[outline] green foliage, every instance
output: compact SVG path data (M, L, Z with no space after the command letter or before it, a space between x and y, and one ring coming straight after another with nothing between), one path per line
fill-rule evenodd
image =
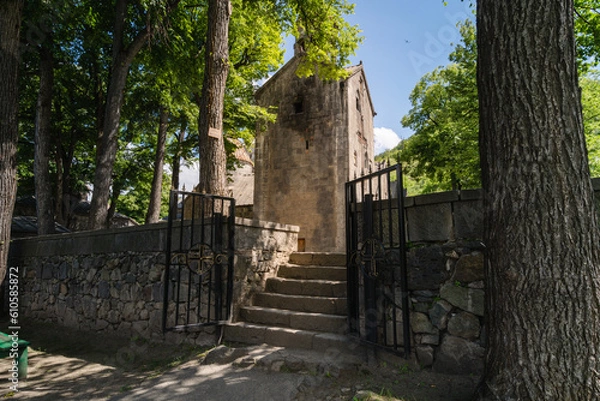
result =
M462 39L450 56L451 63L444 67L440 67L422 77L410 95L410 99L413 106L409 113L402 120L402 124L413 129L416 133L402 143L403 148L400 154L408 176L414 179L425 192L448 190L459 187L470 188L479 187L480 181L478 146L478 106L476 76L476 47L475 26L468 20L459 25Z
M380 162L389 161L391 165L401 162L400 158L400 154L404 146L404 141L400 141L394 148L385 150L385 151L375 156L375 161Z
M30 28L24 32L27 42L23 47L20 77L19 149L18 154L19 196L34 194L33 156L36 104L39 87L38 67L39 63L38 45L44 43L49 46L55 60L51 131L52 135L51 163L50 167L52 177L60 184L64 196L78 197L87 192L93 173L95 139L97 134L96 125L96 82L102 82L108 75L102 75L97 66L103 62L102 51L105 42L79 25L75 25L73 21L86 21L90 18L90 24L101 26L101 21L84 1L77 7L69 2L58 2L50 7L49 3L40 1L32 1L27 3L24 15L25 20L24 25ZM98 56L89 56L93 51ZM27 36L35 35L34 39Z
M600 104L597 99L600 99L600 73L597 71L591 71L580 79L580 85L582 89L582 102L584 130L586 137L589 166L592 177L600 177Z
M347 71L343 68L349 63L349 57L355 54L355 48L363 41L358 26L351 26L343 16L354 13L354 5L346 0L331 0L327 1L317 0L287 0L288 10L285 17L291 24L291 34L303 40L303 46L306 53L297 70L297 74L302 77L307 77L317 73L321 79L335 80L347 77Z
M575 30L578 52L578 63L581 71L584 72L596 65L600 59L600 0L575 0Z
M33 159L36 103L39 86L39 43L51 43L55 75L52 108L51 186L66 196L80 198L87 192L93 179L96 160L95 145L103 125L107 88L111 71L115 3L84 0L73 2L49 2L34 0L26 3L23 26L34 27L35 41L24 32L23 62L20 74L20 92L19 195L34 194ZM147 29L154 33L149 43L136 56L129 71L121 113L119 144L112 180L112 200L116 202L116 211L129 215L140 222L144 220L152 178L160 107L166 108L170 113L165 162L182 157L184 164L198 155L198 101L203 81L205 42L207 30L207 3L202 1L158 2L154 0L143 0L127 4L123 42L125 46L131 44L139 33ZM256 124L274 120L274 112L257 106L253 97L256 83L266 78L283 64L283 34L304 32L306 53L300 72L306 76L318 72L321 78L332 79L345 72L344 67L360 40L357 27L351 27L343 18L354 10L346 0L321 1L313 0L232 0L233 11L229 31L229 71L225 99L224 124L229 166L233 166L236 143L252 146ZM168 192L170 181L164 179L163 192Z
M403 162L405 171L405 185L409 195L462 188L475 188L480 186L480 174L478 142L479 115L476 76L476 45L475 28L469 20L459 25L462 39L450 55L450 63L424 75L414 88L410 96L413 107L402 120L403 125L414 130L414 135L403 141L395 148L377 157L377 159L399 159ZM583 116L590 168L592 176L600 176L600 106L597 101L600 97L600 75L597 71L591 70L583 74L581 79ZM588 55L598 51L599 47L588 42ZM580 48L586 47L580 43ZM586 36L589 41L593 38Z

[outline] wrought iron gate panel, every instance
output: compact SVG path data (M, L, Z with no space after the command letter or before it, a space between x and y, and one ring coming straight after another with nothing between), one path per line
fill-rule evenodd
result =
M346 183L346 221L347 255L348 309L349 332L364 341L392 348L397 351L402 346L405 354L410 354L410 331L406 255L406 241L404 215L404 197L401 165L396 165L365 176Z
M163 314L163 330L185 330L196 327L223 324L230 319L232 302L235 222L235 199L182 191L171 191L170 198L166 251L166 265L163 284L164 297Z

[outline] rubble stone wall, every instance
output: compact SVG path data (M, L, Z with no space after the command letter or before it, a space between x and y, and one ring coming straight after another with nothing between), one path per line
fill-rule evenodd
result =
M163 282L166 259L165 251L167 234L166 222L147 226L37 237L14 240L11 244L11 265L18 266L21 274L21 312L24 316L38 320L56 322L72 328L110 333L153 340L162 340ZM278 265L287 261L290 253L296 250L298 227L237 218L235 244L234 312L257 291L262 291L269 276L275 274ZM203 345L214 342L214 326L195 333L167 333L180 341L195 342Z
M405 199L405 212L408 247L407 257L411 312L410 317L413 344L419 363L438 372L458 374L482 374L486 339L486 329L484 323L484 300L485 296L483 226L483 195L481 190L462 190L410 197ZM593 182L596 206L600 211L600 179L596 178Z

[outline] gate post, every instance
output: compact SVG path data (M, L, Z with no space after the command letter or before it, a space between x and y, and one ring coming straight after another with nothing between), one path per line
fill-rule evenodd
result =
M354 185L346 185L346 232L347 241L346 250L347 278L347 302L348 324L349 333L358 333L360 338L359 294L359 270L353 259L355 257L354 252L358 246L358 224L357 219L358 209L356 199L356 189Z
M373 212L373 194L364 195L363 210L364 224L365 230L364 235L363 246L365 249L365 273L363 274L364 282L365 316L365 320L366 340L377 344L377 336L378 314L376 288L376 281L372 274L374 271L374 259L373 250L368 241L374 237Z
M222 264L220 258L215 258L214 262L215 274L215 319L218 321L222 320L223 283L222 282ZM223 243L223 236L222 223L223 225L222 213L213 213L213 224L215 224L213 244L214 244L214 254L218 255L222 253Z
M169 202L169 207L166 250L166 256L165 270L163 284L163 302L162 325L162 330L164 334L167 330L168 303L169 297L169 288L171 263L172 241L173 220L177 218L177 211L178 193L175 191L170 191Z

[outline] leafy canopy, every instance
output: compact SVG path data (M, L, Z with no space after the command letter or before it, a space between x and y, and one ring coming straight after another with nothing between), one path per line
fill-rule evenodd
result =
M480 185L478 149L478 108L476 74L476 45L475 28L472 22L468 20L459 25L461 41L450 55L451 63L424 75L412 91L410 99L413 106L409 113L401 119L403 126L413 129L416 133L404 142L400 158L406 165L407 175L416 180L429 180L422 190L429 191L447 190L459 187L472 188Z
M344 0L289 0L278 2L280 7L287 3L284 14L286 20L291 23L291 34L302 40L305 53L304 57L297 70L297 74L302 77L307 77L317 73L321 79L335 80L345 78L348 73L345 68L349 62L349 57L355 54L355 49L363 41L358 26L351 26L345 19L345 15L354 14L354 4Z
M474 188L481 187L478 142L479 116L476 76L476 63L477 55L475 26L468 20L459 24L461 39L449 57L450 63L424 75L412 91L410 99L413 106L407 115L402 118L402 124L414 130L414 134L388 153L385 158L397 158L404 162L409 193L414 194L462 188ZM580 63L583 69L580 80L585 134L587 143L590 168L592 176L600 176L600 106L597 101L600 97L600 73L589 68L593 60L588 59L586 63ZM592 31L579 32L579 37L584 36L589 40L579 44L581 51L590 56L597 54L600 47L593 43ZM597 16L597 11L588 11ZM595 1L587 3L600 3Z

